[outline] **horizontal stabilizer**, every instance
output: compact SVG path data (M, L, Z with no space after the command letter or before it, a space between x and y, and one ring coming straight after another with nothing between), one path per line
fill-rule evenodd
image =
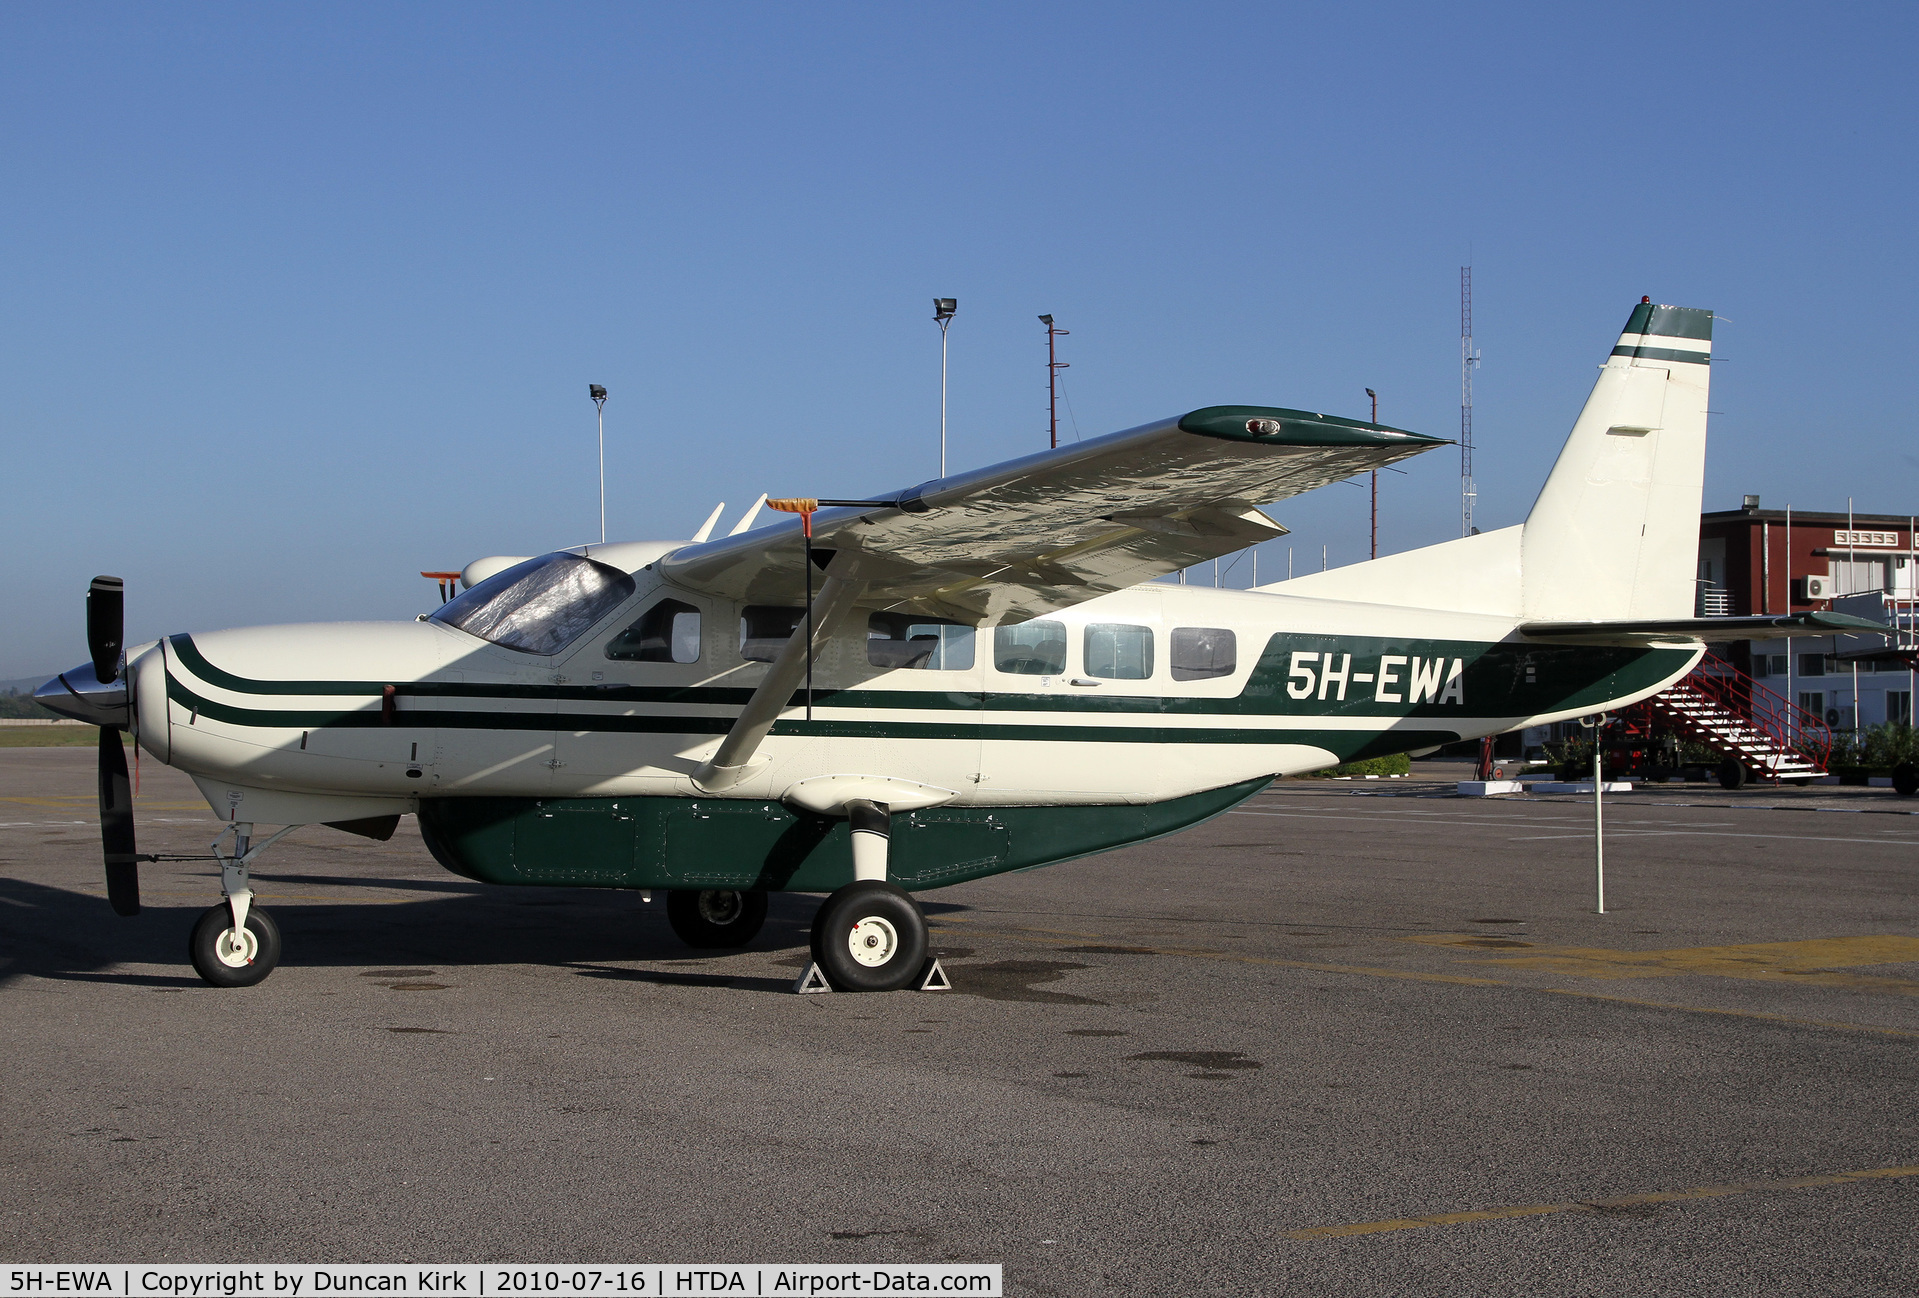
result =
M1638 621L1548 622L1520 624L1518 633L1531 638L1657 638L1689 637L1714 640L1742 639L1767 633L1819 635L1837 633L1889 633L1888 625L1845 614L1812 612L1795 614Z

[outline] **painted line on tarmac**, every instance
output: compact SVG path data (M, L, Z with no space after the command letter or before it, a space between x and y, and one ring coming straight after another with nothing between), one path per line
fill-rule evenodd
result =
M1919 1164L1720 1185L1591 1200L1504 1206L1490 1209L1308 1228L1282 1232L1288 1238L1301 1241L1345 1237L1513 1218L1578 1212L1587 1213L1747 1194L1834 1186L1874 1180L1888 1180L1919 1176Z
M1906 1039L1919 1039L1919 1031L1852 1022L1801 1017L1763 1011L1720 1008L1639 999L1563 987L1538 987L1503 979L1440 974L1380 967L1344 965L1235 954L1211 949L1146 945L1134 939L1092 932L1030 928L1010 929L975 926L965 917L949 916L941 918L939 925L966 924L965 932L1002 936L1012 940L1050 946L1089 941L1129 945L1143 953L1189 957L1259 966L1462 986L1499 987L1527 993L1557 995L1681 1013L1752 1019L1786 1025L1855 1032Z
M1796 806L1785 804L1760 804L1729 800L1716 802L1669 801L1654 794L1655 806L1645 810L1672 808L1804 812L1837 812L1919 817L1919 809L1905 809L1897 807L1870 807ZM1450 800L1465 797L1456 793L1422 793L1410 790L1272 791L1261 795L1262 805L1270 805L1270 800L1291 797L1409 797ZM1470 801L1505 806L1566 807L1591 802L1587 795L1524 794L1520 795L1499 795L1489 799L1471 798ZM1423 814L1438 814L1435 810Z
M1852 1031L1902 1038L1919 1038L1919 1031L1914 1031L1846 1021L1832 1021L1791 1016L1763 1011L1726 1009L1661 1002L1561 987L1536 989L1546 993L1670 1011L1750 1018L1796 1026L1804 1026Z
M1914 841L1897 839L1777 834L1731 833L1673 828L1657 830L1639 829L1620 831L1622 836L1653 836L1657 834L1680 836L1717 837L1781 841L1868 844L1883 846L1912 846ZM1234 811L1227 814L1274 818L1294 818L1348 820L1363 820L1370 824L1378 824L1378 817L1334 814L1249 811ZM1512 837L1508 841L1543 841L1547 839L1590 839L1591 833L1581 833Z

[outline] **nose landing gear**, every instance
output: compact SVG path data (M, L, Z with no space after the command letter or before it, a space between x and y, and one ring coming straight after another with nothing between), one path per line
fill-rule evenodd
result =
M188 956L197 973L210 985L227 988L257 985L273 971L281 958L282 940L276 924L264 909L254 906L249 874L249 862L298 826L287 826L255 846L250 846L252 824L234 823L211 847L221 864L223 902L208 909L196 923L188 940ZM229 831L235 836L232 855L221 854L221 841Z

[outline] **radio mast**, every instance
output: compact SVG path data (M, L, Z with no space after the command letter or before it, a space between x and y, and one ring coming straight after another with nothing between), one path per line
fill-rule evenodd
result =
M1474 533L1473 516L1476 495L1473 465L1473 400L1472 371L1480 362L1480 354L1474 347L1472 319L1472 267L1467 266L1460 268L1461 336L1461 505L1462 537Z

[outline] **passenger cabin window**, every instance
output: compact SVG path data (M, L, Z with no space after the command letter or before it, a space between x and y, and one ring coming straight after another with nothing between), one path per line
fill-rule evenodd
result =
M1182 627L1173 629L1170 638L1170 674L1174 681L1203 680L1231 675L1236 669L1236 637L1231 629Z
M565 650L637 590L633 577L616 568L578 555L562 552L525 560L477 584L441 607L429 620L467 632L509 650L549 657Z
M774 661L789 638L805 621L805 609L775 606L747 606L742 610L740 634L740 655L747 660L769 662Z
M1049 619L996 628L994 636L994 665L998 671L1011 674L1054 675L1064 673L1067 645L1066 630L1062 623Z
M1089 624L1084 631L1084 666L1088 676L1106 679L1141 680L1149 678L1153 675L1153 636L1150 627L1119 624Z
M608 659L627 661L693 663L700 659L701 619L699 609L675 599L665 599L651 607L638 620L617 636L606 646L605 655Z
M975 633L972 626L902 614L876 613L869 618L867 653L869 664L882 668L959 671L972 669L975 659Z

